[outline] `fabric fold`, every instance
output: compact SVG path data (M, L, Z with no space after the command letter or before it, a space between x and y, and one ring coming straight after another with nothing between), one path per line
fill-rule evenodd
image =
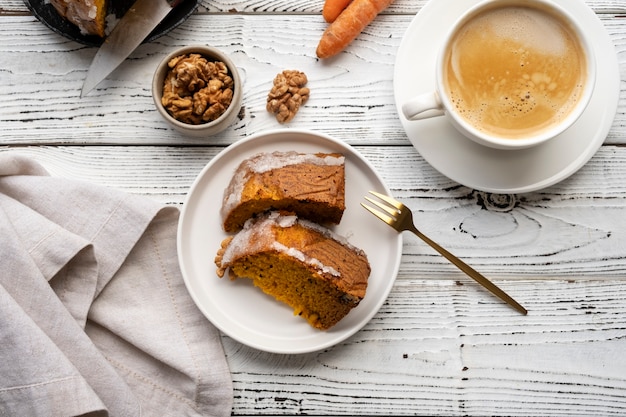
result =
M202 316L186 290L177 261L176 246L178 211L175 207L162 206L149 199L86 183L47 176L41 165L18 155L2 154L0 160L0 244L6 250L0 261L0 310L1 346L0 415L72 415L88 413L110 416L207 416L229 415L232 407L232 382L218 331ZM65 396L72 396L76 401L62 401Z

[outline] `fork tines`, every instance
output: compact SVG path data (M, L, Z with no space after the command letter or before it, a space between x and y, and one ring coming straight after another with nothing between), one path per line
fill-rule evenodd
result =
M375 196L384 201L398 210L401 210L404 206L402 203L394 199L389 196L373 191L369 191L369 193ZM374 201L367 197L364 197L370 201L374 202Z
M394 208L366 196L364 198L375 206L383 211L377 209L369 206L361 202L361 206L373 214L380 219L389 224L393 223L395 221L395 217L400 213L400 209L402 208L402 204L394 200L387 196L373 191L368 191L373 195L379 198L385 202L393 206Z

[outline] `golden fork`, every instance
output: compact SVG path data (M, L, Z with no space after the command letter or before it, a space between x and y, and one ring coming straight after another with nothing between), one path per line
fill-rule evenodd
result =
M523 314L527 315L527 310L521 305L497 286L478 272L419 231L414 225L412 213L410 209L400 202L388 196L372 191L369 192L385 203L382 203L366 196L365 199L383 211L381 211L362 203L360 204L367 210L399 232L405 231L411 231L452 263L495 295Z

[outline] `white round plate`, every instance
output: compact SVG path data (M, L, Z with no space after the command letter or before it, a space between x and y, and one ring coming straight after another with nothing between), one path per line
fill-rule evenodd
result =
M435 84L435 72L434 67L439 47L451 25L469 8L481 0L447 1L431 0L418 13L409 26L398 50L394 72L394 91L396 104L401 121L410 141L427 162L442 174L459 183L472 188L495 193L521 193L539 190L559 182L577 171L594 155L603 142L611 127L617 108L620 89L620 78L616 51L602 23L593 11L582 0L554 0L581 21L594 46L597 60L598 74L595 91L586 111L572 127L554 139L540 146L524 150L509 151L487 148L467 139L442 117L416 121L407 121L401 113L401 104L415 95L432 91Z
M285 129L255 135L231 145L214 158L200 173L193 184L182 208L178 231L178 256L184 280L190 295L204 315L221 331L242 343L260 350L277 353L305 353L329 347L346 339L363 327L376 313L387 298L398 272L402 251L402 236L359 206L370 189L389 194L388 189L370 164L350 146L338 140L308 131ZM339 152L345 156L346 208L341 223L333 229L367 254L371 269L366 295L359 305L329 331L316 330L300 317L294 316L292 309L264 294L247 279L229 280L227 276L221 279L216 274L214 259L223 239L229 236L222 230L220 212L224 191L238 165L245 159L260 152L285 151L292 150L303 152Z

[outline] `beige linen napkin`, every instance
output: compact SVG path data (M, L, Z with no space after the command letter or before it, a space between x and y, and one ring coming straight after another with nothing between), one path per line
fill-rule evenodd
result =
M217 416L230 414L232 405L232 381L218 332L200 313L187 292L178 266L176 250L178 209L157 204L149 199L86 183L48 176L45 170L34 161L9 152L0 155L0 364L0 416L72 416L84 414L99 416Z

